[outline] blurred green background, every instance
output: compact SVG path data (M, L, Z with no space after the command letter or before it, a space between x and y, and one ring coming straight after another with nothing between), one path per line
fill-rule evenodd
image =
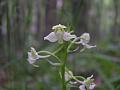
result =
M58 45L56 44L50 43L47 41L43 41L43 37L49 34L51 31L52 26L60 23L67 26L72 30L74 30L76 35L79 36L83 33L86 32L90 33L91 37L90 43L94 45L96 44L98 48L87 50L82 53L74 53L69 55L68 65L70 69L74 72L74 75L82 75L86 77L91 76L93 73L95 80L96 86L95 90L120 90L120 0L0 0L0 90L60 90L60 79L58 71L58 68L54 67L50 65L45 61L38 62L39 68L36 68L30 65L27 61L27 53L31 46L35 47L37 51L40 50L51 50ZM71 90L80 90L77 88L71 88Z

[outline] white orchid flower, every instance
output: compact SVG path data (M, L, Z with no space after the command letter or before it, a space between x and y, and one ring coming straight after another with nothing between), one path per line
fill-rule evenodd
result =
M96 85L97 84L93 83L93 78L92 80L93 75L91 75L91 76L87 78L87 79L82 82L82 85L79 86L79 89L82 90L93 90Z
M73 75L72 71L66 71L65 74L65 81L67 81L71 79Z
M28 62L31 64L35 63L37 59L41 58L40 57L36 51L32 46L31 48L31 52L28 52Z
M32 51L28 52L28 59L27 59L30 64L34 64L36 61L37 60L40 58L47 58L49 56L44 56L38 55L38 54L34 48L32 47L31 46L31 50Z
M96 45L93 46L88 44L90 40L90 36L89 33L84 33L80 36L80 40L79 44L81 44L86 48L90 49L91 48L96 47Z
M44 37L44 40L47 40L51 42L55 42L58 41L58 43L62 44L64 40L65 41L68 41L74 38L76 38L76 35L71 35L71 33L67 32L66 32L63 30L67 27L63 25L58 24L60 25L53 26L52 28L54 31L55 32L51 32L48 36Z

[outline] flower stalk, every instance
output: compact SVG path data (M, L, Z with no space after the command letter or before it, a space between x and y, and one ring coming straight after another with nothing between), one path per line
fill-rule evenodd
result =
M69 44L65 43L64 42L63 47L59 53L60 56L58 57L61 59L61 63L62 63L60 71L61 73L61 80L62 86L62 90L66 90L66 86L65 75L65 71L66 65L68 54L66 48L69 46L67 45Z

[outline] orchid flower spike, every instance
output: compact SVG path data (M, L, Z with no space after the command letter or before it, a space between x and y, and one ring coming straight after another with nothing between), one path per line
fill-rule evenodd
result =
M83 84L79 86L79 89L82 90L93 90L96 85L93 81L95 80L91 78L93 78L93 75L92 75L86 79L81 83Z
M92 46L88 44L90 40L90 36L89 33L84 33L80 36L80 40L79 44L81 44L86 48L90 49L91 48L96 47L96 45Z
M63 41L68 41L74 38L76 38L76 35L71 35L71 33L67 32L65 32L65 28L68 28L65 26L60 24L52 27L53 30L55 30L48 35L49 36L44 37L44 40L47 40L51 42L56 42L57 40L60 45L61 43L62 45Z
M34 48L32 47L31 46L31 50L32 51L28 52L28 59L27 59L30 64L34 64L36 61L37 60L40 58L47 58L49 56L44 56L38 55L38 54Z

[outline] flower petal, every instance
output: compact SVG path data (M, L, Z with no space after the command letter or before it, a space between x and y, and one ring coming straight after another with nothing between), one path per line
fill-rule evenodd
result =
M70 78L68 73L66 71L65 73L65 81L68 81Z
M58 40L54 32L51 32L48 36L44 37L44 40L47 40L51 42L56 42Z
M36 61L36 59L28 58L28 62L31 64L34 64Z
M54 26L53 25L52 29L55 30L59 28L63 29L68 28L66 26L59 24Z
M86 44L84 46L89 49L92 48L96 47L96 45L93 46Z
M76 35L71 35L70 33L66 32L64 32L63 38L65 41L69 41L71 39L76 38Z
M96 85L93 83L92 83L89 88L91 90L93 90Z
M31 64L35 63L37 59L35 59L32 57L32 53L30 52L28 52L28 59L27 59L30 64Z
M90 37L89 33L83 33L80 37L80 42L79 43L83 45L84 45L88 43L89 43L90 39Z
M71 79L73 75L72 71L66 71L65 74L65 80L67 81Z
M32 46L31 49L31 53L30 51L31 55L31 57L34 59L38 59L39 57L38 53L36 51ZM30 55L30 54L29 54L29 55Z
M85 85L80 85L79 88L81 90L86 90L85 87Z
M93 77L93 75L89 76L91 77L87 77L87 79L92 79Z
M90 37L89 33L84 33L80 36L81 40L83 40L84 43L88 43L90 41Z

